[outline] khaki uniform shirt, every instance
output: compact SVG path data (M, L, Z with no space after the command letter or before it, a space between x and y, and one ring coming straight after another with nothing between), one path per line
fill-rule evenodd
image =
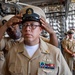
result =
M40 40L40 45L39 49L35 52L33 56L30 58L25 48L23 47L25 46L23 42L18 44L11 49L8 54L3 70L3 75L72 75L69 68L64 59L59 49L56 47L47 43L42 40Z
M67 48L68 49L73 52L75 52L75 40L70 41L70 39L68 39L66 44Z
M5 50L9 51L11 47L17 43L18 43L22 42L23 38L22 38L18 40L14 40L8 37L3 38L0 42L0 50L3 50L5 47Z
M3 65L5 60L3 51L0 51L0 75L3 75L1 73Z
M15 41L7 37L5 38L3 38L0 42L0 75L1 75L1 71L3 66L4 60L5 62L5 58L7 54L7 53L11 48L12 47L18 42L16 41ZM4 56L5 56L5 57L4 58Z
M72 52L75 52L75 40L70 41L70 40L69 38L66 42L65 47L66 48ZM68 59L73 57L68 53L65 51L66 54L65 54Z
M66 43L68 39L66 38L65 38L61 41L62 51L64 58L65 56L65 50L64 49L66 45Z
M0 75L2 75L1 72L5 59L4 56L4 52L2 51L3 47L4 49L5 43L3 39L0 41Z
M75 57L71 57L73 56L69 54L70 53L65 52L65 58L71 70L75 69L75 63L72 62L75 62ZM65 49L66 48L72 52L75 52L75 40L72 40L72 42L69 38L66 43Z
M69 39L65 38L64 38L61 43L63 48L66 46L66 41Z

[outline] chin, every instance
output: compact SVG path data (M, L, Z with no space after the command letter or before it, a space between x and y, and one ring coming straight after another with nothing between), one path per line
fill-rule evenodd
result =
M33 38L25 38L25 41L30 42L34 41L33 40Z
M30 38L24 38L26 42L27 41L32 41L34 39Z

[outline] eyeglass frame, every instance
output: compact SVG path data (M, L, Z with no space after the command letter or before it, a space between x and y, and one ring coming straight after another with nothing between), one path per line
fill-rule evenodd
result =
M33 24L27 25L29 24L23 24L22 28L23 26L25 28L29 27L31 29L36 29L37 27L41 27L41 25L40 24L36 25L37 24Z

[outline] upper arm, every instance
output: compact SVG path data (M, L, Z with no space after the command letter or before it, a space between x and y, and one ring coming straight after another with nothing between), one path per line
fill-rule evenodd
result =
M0 40L0 50L3 50L5 46L5 41L6 43L5 39L1 39L3 40Z

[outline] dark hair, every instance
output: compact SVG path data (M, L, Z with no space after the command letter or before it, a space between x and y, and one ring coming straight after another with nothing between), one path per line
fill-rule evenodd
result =
M75 33L71 30L66 33L70 34L74 34Z

